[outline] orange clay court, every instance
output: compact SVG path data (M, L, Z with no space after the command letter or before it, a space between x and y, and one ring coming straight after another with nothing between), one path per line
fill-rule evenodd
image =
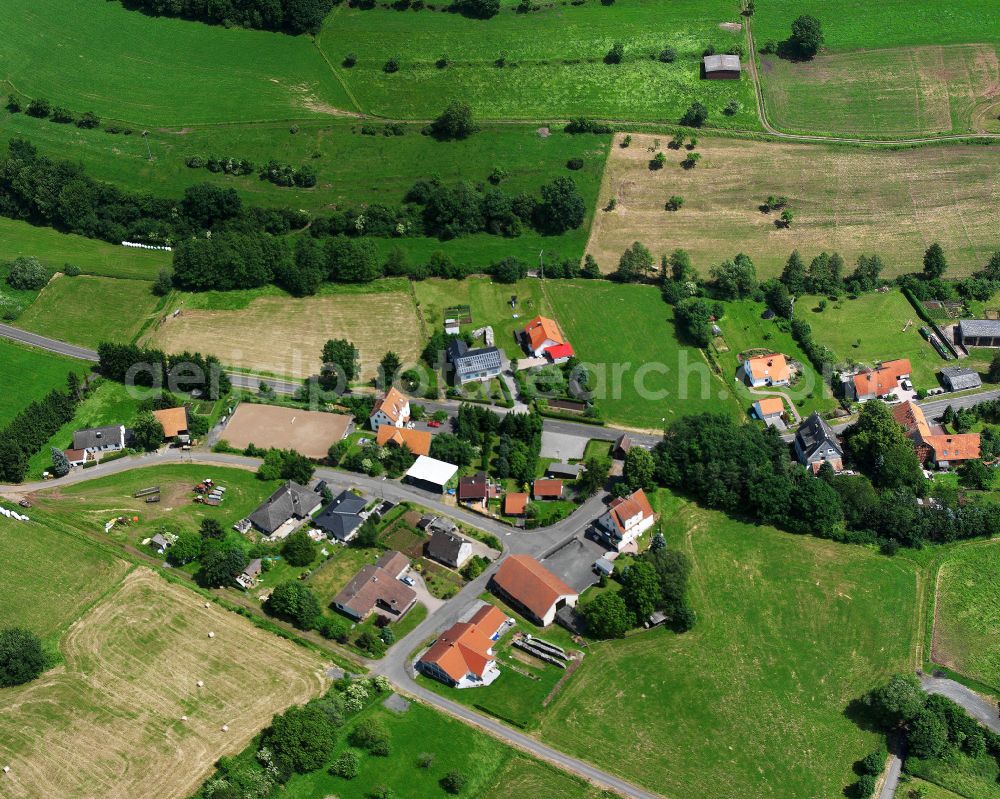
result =
M325 457L330 446L344 438L350 427L353 418L348 415L295 409L276 406L243 403L237 409L227 424L222 436L231 446L242 449L251 444L264 448L292 449L307 457L317 459Z

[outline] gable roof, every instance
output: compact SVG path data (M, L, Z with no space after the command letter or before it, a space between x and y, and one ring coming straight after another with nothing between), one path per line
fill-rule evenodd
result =
M569 343L564 343L551 346L545 349L545 353L553 360L557 360L562 358L566 358L574 356L574 351L572 347Z
M469 373L502 369L502 357L499 349L493 346L474 349L470 349L462 338L453 338L448 345L448 357L455 369L456 375L460 379Z
M738 55L725 54L704 56L703 61L706 73L721 71L740 71L740 59Z
M911 374L911 365L909 359L899 359L885 362L877 369L867 370L855 375L853 380L856 393L858 397L869 396L881 397L888 394L896 389L898 381L905 375Z
M404 427L398 428L388 424L381 424L378 429L376 442L379 447L391 443L401 447L405 444L414 455L428 455L430 450L432 434L427 431L422 431Z
M567 343L556 321L539 315L529 321L524 330L532 350L536 350L542 346L549 339L559 345Z
M73 449L80 450L105 447L111 445L124 446L125 428L121 425L114 425L75 431L73 435Z
M305 518L321 501L319 495L293 481L288 481L278 489L248 517L255 526L269 535L291 518Z
M627 497L617 497L609 504L609 512L613 522L620 532L624 532L626 521L640 514L643 519L649 518L655 515L643 489L638 489Z
M433 531L427 545L427 552L430 557L445 563L457 563L460 553L461 547L466 543L465 539L446 531L438 529Z
M163 428L165 438L173 438L188 431L188 424L187 411L185 407L178 407L154 411L153 412L154 417L159 421Z
M384 396L377 400L372 409L370 417L374 417L376 413L380 411L394 423L401 422L404 418L404 414L408 406L408 401L406 397L394 387L390 387Z
M561 596L577 596L577 593L535 559L526 555L512 555L505 559L493 577L494 582L504 592L525 607L538 618L543 618Z
M546 474L551 475L557 475L568 478L574 478L578 477L583 469L583 465L579 463L553 462L546 467Z
M931 434L931 429L921 408L912 402L904 402L892 408L892 414L897 423L903 426L909 435L918 435L922 440Z
M976 459L980 458L980 435L976 433L951 435L945 434L926 436L922 441L933 449L935 461L955 462Z
M364 521L360 515L367 503L365 499L345 490L340 493L314 520L314 525L338 540L346 540Z
M993 338L1000 337L1000 320L970 320L964 319L959 321L959 326L962 337L968 336L973 337L988 337Z
M519 515L525 512L529 497L527 493L517 492L510 492L505 495L503 512L507 515Z
M982 380L977 370L966 367L945 367L940 370L939 374L946 380L953 390L961 390L978 387L982 385Z
M796 440L805 458L809 458L824 446L829 446L835 449L839 456L843 457L843 451L837 437L828 423L819 416L818 412L814 412L801 424L796 433Z
M492 655L493 635L506 621L508 617L494 605L486 605L474 614L468 622L457 623L443 633L439 637L421 659L421 663L434 664L457 683L470 674L482 679L488 664L495 659Z
M613 451L619 451L626 454L631 448L633 443L631 438L627 434L623 433L615 441L613 445Z
M333 600L334 604L348 608L358 616L363 618L371 612L379 602L399 612L409 607L416 600L416 593L396 578L409 561L400 552L388 551L375 564L364 566L338 594Z
M561 497L563 489L563 480L554 478L552 479L537 479L533 482L532 491L534 498Z
M481 500L487 498L488 494L488 485L487 478L484 472L480 472L476 474L460 478L458 485L457 497L461 500Z
M767 397L756 401L755 404L759 416L764 417L772 415L778 415L784 413L785 407L783 400L779 397Z
M787 381L790 377L790 371L785 356L780 353L771 353L760 356L749 358L745 364L745 368L752 378L759 379L766 376L770 378L772 382L778 382Z

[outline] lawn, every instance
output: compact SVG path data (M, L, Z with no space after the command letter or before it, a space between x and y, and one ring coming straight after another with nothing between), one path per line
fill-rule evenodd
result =
M0 605L0 627L15 625L23 626L42 637L48 647L54 649L69 626L123 578L129 567L127 563L104 552L77 537L59 532L43 522L22 523L0 517L0 582L4 587L4 601ZM32 517L33 510L21 511Z
M487 278L468 278L464 280L431 279L415 283L414 288L419 311L429 334L442 328L445 317L444 311L453 306L470 305L472 323L462 327L463 332L489 326L493 327L495 344L514 360L525 356L514 337L515 331L522 331L529 320L538 315L552 316L553 310L543 290L541 280L526 279L513 284L495 283ZM516 311L510 306L511 297L517 297Z
M693 560L691 600L699 619L694 630L680 637L665 628L637 634L624 640L592 645L580 669L551 705L540 727L540 738L667 796L762 796L775 797L837 796L856 779L851 765L878 745L882 736L858 727L845 713L850 703L893 673L910 670L917 616L914 568L861 548L785 534L764 526L750 526L689 505L664 523L669 545L682 547ZM607 757L607 741L615 741L614 757Z
M181 311L178 315L170 315L145 338L145 342L171 352L196 351L216 355L224 365L259 373L292 377L308 377L320 372L322 347L328 339L345 338L353 342L360 352L361 381L373 379L382 356L392 348L404 363L414 363L421 347L422 331L414 303L405 281L390 280L385 292L379 283L369 286L327 286L317 297L293 298L273 287L238 293L176 294L170 307Z
M761 317L766 307L763 303L743 301L726 303L724 316L720 322L727 351L716 354L727 378L733 380L734 389L747 409L760 397L752 394L743 381L733 379L741 363L737 356L748 351L766 349L783 354L802 365L800 373L791 386L761 389L767 391L779 390L796 406L801 416L805 417L814 411L825 412L836 406L836 401L818 373L787 330L787 323L777 318L765 320Z
M984 6L976 0L957 0L944 6L927 0L890 0L874 4L853 0L838 0L834 2L771 0L760 5L753 19L755 40L759 48L768 40L780 41L788 37L792 20L800 14L812 14L821 20L825 42L823 52L812 61L793 63L762 55L763 81L770 120L780 127L806 131L889 137L997 128L995 87L1000 73L995 45L1000 43L1000 25L995 14L984 14Z
M435 116L450 97L470 102L476 114L485 118L540 119L588 115L614 119L677 120L694 99L708 106L712 125L745 129L758 127L750 80L714 82L700 80L700 57L709 43L721 51L743 43L743 33L722 29L719 24L739 22L738 6L726 0L673 0L669 5L655 0L636 0L627 4L539 4L528 13L516 13L516 0L504 0L500 14L488 20L470 20L458 14L390 10L382 7L366 10L341 4L328 17L318 44L363 110L379 115L424 118ZM602 61L616 40L625 44L624 62L613 66ZM668 44L678 51L677 61L667 64L656 59ZM732 98L740 101L740 110L731 117L721 111ZM398 58L400 69L391 75L382 69L389 58ZM347 53L357 53L357 64L349 68L342 64ZM446 68L436 66L442 56L449 62Z
M989 542L956 548L945 560L940 571L932 656L933 660L984 684L1000 693L1000 546Z
M531 759L523 754L513 754L503 767L495 776L491 788L483 789L480 795L483 799L524 799L524 797L543 797L547 799L610 799L611 795L547 764Z
M940 241L949 261L948 277L966 276L983 268L998 244L996 232L1000 222L995 176L1000 166L1000 148L979 146L927 147L891 151L809 144L700 137L701 160L693 170L678 167L685 154L665 148L667 137L661 137L659 147L667 156L666 166L658 171L647 168L654 136L633 134L630 147L621 148L622 133L611 150L600 193L599 208L616 199L615 211L597 210L587 248L605 272L616 270L621 253L636 239L650 248L655 257L684 247L704 278L712 266L742 251L752 258L761 278L776 277L795 248L807 262L823 251L841 253L849 274L861 254L878 254L885 262L884 278L921 270L923 253L932 240ZM787 197L795 219L788 230L775 227L775 215L760 212L760 205L771 195ZM674 194L685 198L678 212L665 211L665 201Z
M347 584L363 566L374 564L383 553L381 548L366 548L347 546L334 546L332 555L324 564L313 572L308 579L307 583L314 592L324 608L328 607L334 598Z
M740 411L739 404L726 383L713 373L700 350L680 344L675 334L671 307L663 301L658 290L651 286L620 284L603 281L555 280L545 282L545 291L557 319L581 360L593 366L595 399L605 419L633 427L659 430L675 415L714 411L737 415Z
M994 756L985 754L977 758L971 758L961 753L947 759L935 758L927 760L911 757L906 760L905 769L912 774L940 786L940 793L929 793L926 799L951 799L955 796L971 799L1000 799L1000 769Z
M0 428L2 428L30 403L41 398L54 388L65 390L67 377L72 370L83 376L88 366L79 361L8 340L2 339L0 343L0 361L3 365L3 371L0 375Z
M36 227L25 222L0 217L0 261L23 256L33 256L54 271L69 263L77 265L83 273L135 279L155 279L160 269L169 267L172 257L168 252L132 249L71 234L64 234L47 227ZM52 125L60 130L66 130L63 126ZM35 120L31 120L38 124L47 124Z
M178 799L191 795L219 757L239 751L275 713L318 694L324 683L319 658L292 643L260 629L238 615L204 600L186 587L168 582L147 569L137 569L83 615L60 642L65 662L30 684L0 691L0 760L12 770L4 776L6 796L81 799L98 795L112 799L124 799L147 794L152 783L159 798ZM59 596L51 607L56 615L71 612ZM53 595L36 590L34 600L44 605ZM70 585L79 585L79 576L69 575Z
M93 276L67 277L58 274L42 291L35 302L25 310L17 320L17 326L29 331L76 344L95 348L103 342L129 343L139 334L140 330L154 318L162 301L152 294L150 282Z
M5 93L13 88L25 98L42 97L79 113L90 109L102 117L131 123L138 134L143 128L254 120L290 120L329 112L330 107L353 109L354 104L309 37L206 25L179 19L150 17L106 0L34 0L11 4L7 14L9 34L0 44L0 63L4 64ZM117 139L107 136L105 148L115 148Z
M924 324L908 300L898 290L829 302L824 311L818 311L818 297L801 297L797 303L796 312L811 325L814 339L831 350L839 364L859 363L872 366L874 362L903 358L910 359L913 372L912 377L915 387L927 389L937 387L936 372L948 365L922 337L918 330Z

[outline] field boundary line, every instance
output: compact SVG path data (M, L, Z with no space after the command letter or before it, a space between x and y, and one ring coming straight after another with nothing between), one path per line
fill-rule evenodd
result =
M354 105L358 113L364 114L362 107L346 82L339 74L323 49L319 43L318 36L311 36L312 43L329 69L334 78L340 84L351 101ZM338 4L331 16L334 17L339 14L342 4Z

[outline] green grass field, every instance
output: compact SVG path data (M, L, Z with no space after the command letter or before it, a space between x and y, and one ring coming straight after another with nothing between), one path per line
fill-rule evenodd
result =
M171 254L164 251L149 251L128 248L71 234L60 233L50 228L36 227L27 223L0 217L0 260L13 259L20 256L34 256L52 270L61 270L66 263L71 263L79 267L83 273L141 280L154 280L160 269L170 267Z
M672 307L663 302L659 290L650 286L617 284L604 281L553 280L545 282L545 291L557 319L582 362L595 365L598 378L593 384L598 405L607 420L639 428L660 430L674 415L711 411L739 414L741 409L728 384L712 372L700 351L682 344L677 340L672 319Z
M0 375L0 427L4 426L26 406L45 395L53 388L65 389L68 372L75 370L82 376L88 367L82 363L75 360L7 340L0 340L0 361L3 365L3 371Z
M141 132L142 126L179 126L203 123L309 118L329 107L354 109L349 97L309 38L194 23L181 19L153 18L104 0L39 0L13 3L7 11L10 33L0 45L4 92L14 90L23 97L44 97L77 112L92 110L102 117L129 122ZM107 136L107 148L116 147L116 137Z
M844 714L849 704L893 672L910 670L916 622L915 575L912 567L860 548L781 533L769 527L747 525L689 504L664 523L669 545L683 548L693 560L691 600L699 619L693 631L681 636L664 629L640 633L621 641L592 645L582 667L550 707L539 731L542 738L556 747L594 761L665 796L833 797L856 780L851 763L876 747L882 737L858 726ZM607 757L608 741L614 741L614 757Z
M791 386L765 389L781 391L794 403L803 417L815 411L830 411L837 403L822 381L822 377L811 364L789 332L783 330L778 319L764 320L762 316L766 306L762 303L745 301L726 303L724 315L720 323L727 352L719 352L717 356L723 367L725 377L730 380L745 407L749 408L759 397L752 394L742 381L731 380L740 367L739 354L754 350L767 349L780 353L801 364L801 371Z
M819 298L803 296L796 304L796 312L811 325L814 339L830 349L839 364L855 363L873 366L874 362L905 358L910 359L913 371L912 376L915 388L933 388L939 385L935 374L942 368L948 365L922 337L918 330L924 324L908 300L898 290L830 302L822 312L818 311Z
M926 799L952 799L956 796L966 799L1000 799L1000 772L995 757L988 755L972 758L962 754L958 754L953 757L928 759L908 758L905 765L906 771L934 784L938 793L929 792Z
M937 613L934 634L934 660L1000 692L1000 548L994 543L956 548L943 563L940 574Z
M738 22L738 6L726 0L674 0L668 4L647 0L606 6L595 2L574 6L552 3L526 14L515 13L513 0L504 0L499 16L482 21L432 11L404 12L384 9L362 10L340 5L328 17L318 43L363 110L379 115L424 118L435 116L449 97L464 99L484 118L539 119L586 115L610 118L676 121L694 99L709 107L711 124L722 127L757 128L750 80L737 82L711 82L700 80L700 55L708 43L722 51L743 41L743 33L722 30L719 24ZM602 60L616 40L625 44L625 61L619 65L606 65ZM672 64L661 63L655 58L667 44L676 48L680 57ZM730 118L720 112L732 98L740 101L741 111ZM392 56L400 59L400 71L390 75L382 67ZM352 51L359 57L354 68L345 68L341 62ZM445 69L438 68L435 62L444 55L452 63ZM500 58L507 59L504 68L494 64Z
M102 342L131 342L145 324L152 319L161 300L152 294L149 282L83 275L75 277L55 277L42 291L36 301L20 315L17 321L17 327L64 341L95 348Z
M1000 22L976 0L957 0L944 7L929 0L893 0L872 5L854 0L789 2L785 0L771 0L760 4L754 17L754 35L758 48L769 40L780 41L788 37L792 20L800 14L812 14L822 22L825 41L823 53L811 61L795 63L768 56L761 57L764 92L771 122L783 129L876 137L896 137L981 130L1000 131L995 87L1000 74L996 46L1000 41Z
M46 644L54 648L60 636L72 623L107 591L119 582L129 568L128 564L94 547L77 537L56 531L43 521L19 522L0 517L0 581L4 586L4 601L0 605L0 627L15 625L27 627L45 640ZM34 518L34 508L23 512Z

